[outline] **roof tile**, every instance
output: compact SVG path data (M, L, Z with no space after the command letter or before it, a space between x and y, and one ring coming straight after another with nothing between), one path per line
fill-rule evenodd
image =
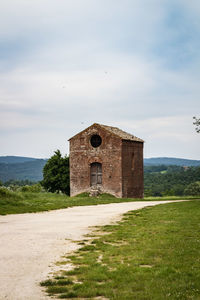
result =
M82 133L86 131L94 126L100 127L109 132L119 137L124 140L135 141L144 143L143 142L145 141L141 139L120 129L119 128L105 125L96 123L94 123L94 124L85 129L77 134L70 138L69 141L74 138L75 138L81 134Z
M141 139L122 130L116 127L109 126L101 124L97 124L106 130L120 137L120 138L124 140L128 140L140 142L144 142L145 141Z

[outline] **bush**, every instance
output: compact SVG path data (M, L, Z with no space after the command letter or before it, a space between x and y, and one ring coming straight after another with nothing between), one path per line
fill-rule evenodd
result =
M8 189L4 187L0 187L0 197L7 197L5 198L10 197L13 195L13 194L14 193L8 190Z
M38 183L39 184L31 185L32 186L27 185L20 188L20 191L25 192L30 192L37 193L42 192L42 186Z
M0 197L1 203L2 205L2 200L8 200L10 201L15 200L19 200L23 199L23 196L16 192L14 192L5 187L0 187Z

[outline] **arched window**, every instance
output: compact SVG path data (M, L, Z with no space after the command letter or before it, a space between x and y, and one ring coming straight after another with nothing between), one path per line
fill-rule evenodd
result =
M93 162L95 163L91 163L90 168L91 187L92 186L98 185L102 184L102 165L101 163Z

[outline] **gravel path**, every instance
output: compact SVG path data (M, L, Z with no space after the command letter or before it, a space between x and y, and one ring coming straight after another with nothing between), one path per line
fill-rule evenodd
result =
M53 269L54 263L64 254L77 249L77 245L73 241L83 239L85 234L91 232L93 226L104 225L117 220L124 213L128 211L142 208L146 206L150 206L174 201L151 201L147 202L131 202L110 204L94 206L88 206L76 207L47 212L0 216L0 300L8 299L9 300L39 300L50 299L42 291L38 283L47 278L47 276Z

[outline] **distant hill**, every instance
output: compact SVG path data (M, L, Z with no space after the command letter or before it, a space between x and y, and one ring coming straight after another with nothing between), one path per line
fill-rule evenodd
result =
M184 159L177 158L161 157L157 157L153 158L145 158L144 160L144 164L145 166L158 165L169 165L186 166L200 166L200 160L196 160Z
M43 176L42 172L43 168L47 161L47 159L40 159L23 157L7 156L3 156L5 157L0 157L0 181L5 182L11 180L27 180L35 182L42 180Z
M42 180L43 176L42 172L43 168L47 161L47 159L40 159L27 157L13 156L0 156L0 181L5 182L11 180L27 180L36 182ZM160 157L152 158L144 159L144 165L148 167L149 166L169 165L186 166L200 166L200 160L192 160L176 158Z
M30 161L34 161L38 159L34 158L26 157L16 156L0 156L0 163L12 164L15 163L22 163Z

